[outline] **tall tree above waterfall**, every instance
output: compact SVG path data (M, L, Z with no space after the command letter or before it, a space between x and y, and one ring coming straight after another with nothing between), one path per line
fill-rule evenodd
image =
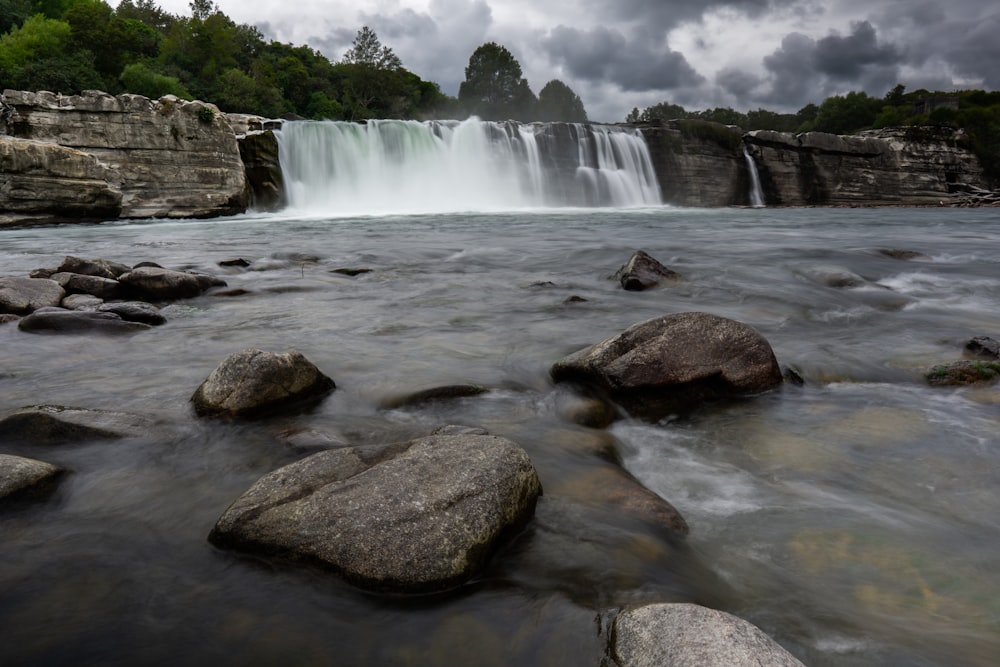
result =
M521 66L508 49L494 42L488 42L477 48L473 53L465 70L466 79L460 84L458 100L467 113L489 120L534 120L537 101L522 73Z
M352 44L352 48L346 51L341 63L348 64L368 66L378 70L396 70L402 67L401 61L391 48L382 45L375 31L368 26L363 26L358 32Z
M582 123L587 122L587 115L582 100L568 85L557 79L553 79L542 88L538 96L537 120L551 122L575 122Z

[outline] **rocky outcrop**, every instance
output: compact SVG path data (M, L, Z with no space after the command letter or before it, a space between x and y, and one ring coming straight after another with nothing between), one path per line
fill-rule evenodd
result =
M656 421L669 415L688 410L707 400L756 394L775 388L782 383L782 374L770 345L755 329L743 323L706 313L692 312L667 315L636 324L625 331L559 361L550 370L555 382L573 382L605 395L636 417Z
M169 96L154 101L138 95L113 95L91 90L77 96L63 96L55 93L6 90L3 94L4 111L0 128L0 154L17 154L17 181L5 175L0 187L12 193L0 200L0 212L10 217L48 215L54 218L86 218L209 217L244 212L250 194L234 131L225 116L213 105Z
M750 204L751 177L743 152L745 145L756 165L766 205L804 206L871 205L933 205L958 203L962 193L979 192L985 186L980 163L973 153L962 145L962 133L940 128L890 128L849 136L814 133L795 134L761 130L744 133L737 127L694 120L680 120L642 127L666 203L683 206L706 207Z
M505 538L525 525L533 514L541 484L526 452L514 443L498 436L471 435L435 435L381 448L344 448L321 452L264 476L231 506L218 521L209 538L215 545L310 562L331 568L356 585L383 592L422 593L442 591L460 584L479 571Z
M299 352L294 350L284 354L271 353L255 349L246 349L231 355L216 368L197 389L191 399L197 414L202 417L249 418L268 415L281 408L310 403L320 400L335 389L335 383Z
M611 653L612 658L618 667L685 667L699 665L725 665L729 667L803 667L801 662L755 626L744 620L730 614L693 604L681 603L677 604L654 604L624 611L617 616L613 627Z

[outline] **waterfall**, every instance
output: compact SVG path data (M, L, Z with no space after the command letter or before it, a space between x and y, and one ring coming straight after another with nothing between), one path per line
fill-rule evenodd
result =
M765 206L763 193L756 164L746 144L747 143L743 143L743 153L746 161L751 183L750 194L750 202L753 207L761 207Z
M336 215L499 210L540 207L589 206L631 207L661 204L660 191L645 142L640 131L610 126L574 124L528 124L471 120L463 121L427 121L375 120L362 124L334 121L289 121L278 131L279 155L290 208Z

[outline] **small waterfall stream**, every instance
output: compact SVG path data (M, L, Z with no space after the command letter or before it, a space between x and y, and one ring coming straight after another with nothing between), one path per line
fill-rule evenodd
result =
M624 207L660 205L661 195L644 138L638 131L608 126L575 124L528 124L471 120L463 121L426 121L374 120L364 124L328 121L298 121L285 123L279 134L280 158L291 208L337 215L503 210L545 207Z
M764 207L765 203L758 172L755 161L746 144L744 142L743 147L743 151L751 181L750 196L751 207Z

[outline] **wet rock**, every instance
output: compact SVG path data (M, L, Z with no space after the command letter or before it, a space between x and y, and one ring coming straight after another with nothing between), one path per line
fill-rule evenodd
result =
M488 392L488 388L477 385L467 385L462 384L441 386L419 391L401 396L389 398L382 401L381 408L392 409L415 406L427 403L481 395Z
M925 374L925 378L931 386L959 386L994 383L1000 378L1000 361L982 361L962 360L948 364L935 366Z
M112 313L129 322L137 322L149 325L156 326L164 324L167 320L156 306L145 302L134 301L117 302L102 304L96 309L100 312L107 312Z
M62 299L61 307L70 310L76 310L93 311L98 309L104 302L104 300L90 294L72 294Z
M53 273L70 273L116 280L121 275L132 269L127 265L103 259L87 259L71 256L66 256L61 264Z
M565 479L548 490L553 495L569 497L578 502L608 508L620 515L641 521L655 528L668 530L673 536L684 537L689 533L689 526L679 511L667 501L646 487L626 471L618 467L602 465Z
M152 266L138 266L120 277L120 282L132 292L144 299L163 301L195 297L214 287L226 286L226 282L213 276L178 271Z
M901 249L882 248L877 250L881 254L894 259L905 260L927 260L931 258L927 255L917 251Z
M843 268L835 267L819 267L805 272L808 277L816 282L831 288L842 289L852 289L866 286L873 283L862 276Z
M973 357L985 359L1000 359L1000 342L990 337L982 336L970 339L965 345L964 349L966 354Z
M51 464L38 460L0 453L0 499L5 499L16 495L20 495L31 492L41 492L51 487L54 480L62 474L65 470Z
M579 303L583 303L588 301L588 299L581 297L577 295L572 295L566 298L563 302L565 304Z
M138 437L147 433L154 424L147 418L129 413L50 405L27 406L11 412L0 418L0 441L44 445L73 443L96 439L116 439Z
M243 258L233 258L219 261L217 265L224 267L234 267L245 268L250 266L251 262Z
M350 446L348 443L337 437L314 429L300 428L284 429L277 434L277 438L286 445L299 451L322 450Z
M619 281L625 290L634 291L641 291L652 288L667 282L681 279L681 275L665 266L643 251L639 250L635 252L627 262L614 274L614 278Z
M50 279L57 282L70 294L79 293L92 295L104 299L112 299L120 297L123 293L122 285L117 280L95 276L72 273L60 272L53 275Z
M706 665L725 665L729 667L802 667L802 663L754 625L730 614L687 603L649 605L624 611L617 616L613 627L611 653L618 667L683 667Z
M559 414L562 418L573 423L591 428L600 429L606 428L612 424L618 416L617 411L613 405L607 401L596 397L589 397L566 393L561 393L556 396L556 407Z
M0 313L0 324L6 324L19 321L21 319L20 316L11 314L4 313Z
M284 354L271 353L255 349L246 349L231 355L219 365L197 389L191 399L197 414L202 417L251 418L272 414L282 409L312 404L319 401L335 389L335 383L299 352L294 350Z
M432 431L432 435L489 435L489 432L485 428L461 425L444 425Z
M634 416L653 421L690 409L707 400L757 394L779 386L782 382L782 374L770 345L759 332L744 323L705 313L691 312L662 316L634 325L622 333L576 353L556 363L550 371L555 382L573 382L605 394Z
M40 278L0 277L0 312L22 315L31 313L39 308L49 306L58 306L66 294L65 290L56 282L48 279Z
M117 335L135 333L149 329L149 326L138 322L127 322L114 313L78 310L54 309L45 309L34 312L18 321L18 327L21 331L33 333L78 333L85 332Z
M506 537L524 526L531 517L541 488L535 471L524 449L504 438L478 435L428 436L380 448L343 448L318 453L264 476L226 510L208 537L217 546L315 563L332 569L357 586L384 592L423 593L451 589L479 571Z
M333 269L329 272L344 275L352 277L372 272L372 269L364 268L350 268L346 267L342 268Z

